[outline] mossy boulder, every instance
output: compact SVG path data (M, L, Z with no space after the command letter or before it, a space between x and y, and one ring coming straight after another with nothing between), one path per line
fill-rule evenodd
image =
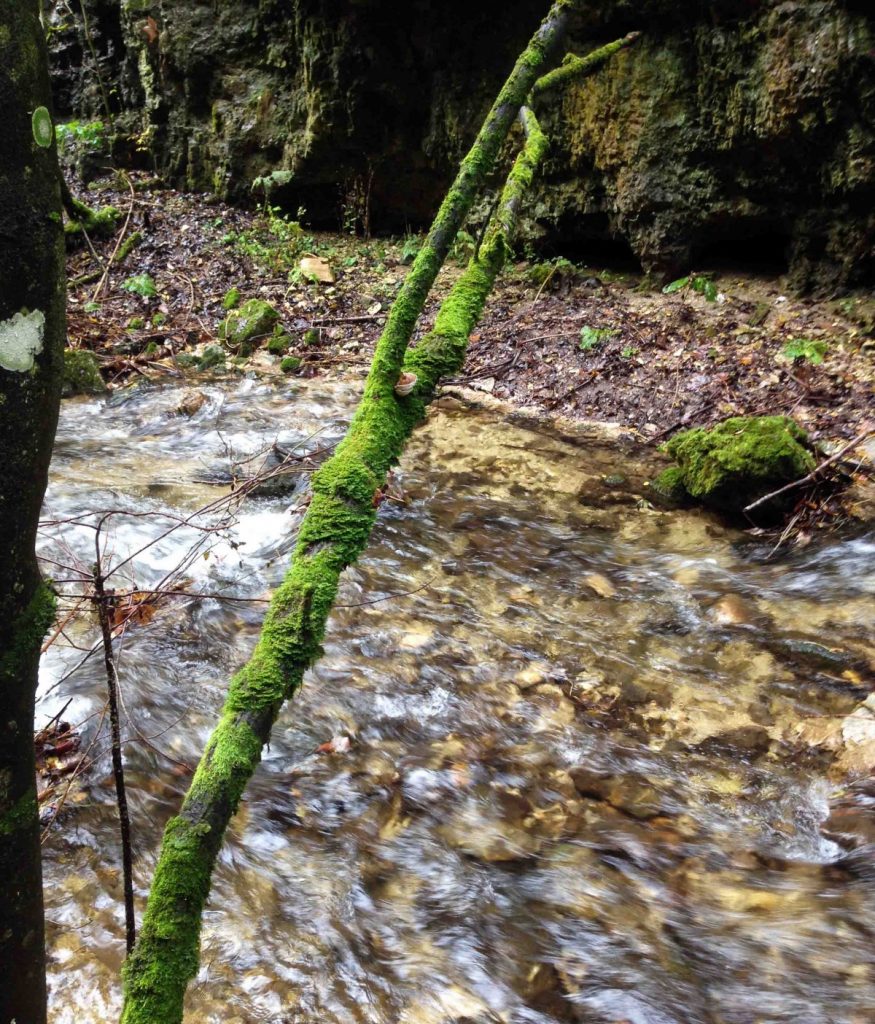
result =
M249 355L266 338L271 337L279 319L279 313L268 303L259 299L249 299L239 309L230 311L227 317L219 327L218 335L228 348L242 355Z
M107 387L100 374L96 358L91 352L79 350L65 350L64 355L64 367L62 392L65 397L82 394L98 394L106 391Z
M650 483L650 489L654 498L660 505L670 508L678 507L686 503L689 499L689 495L684 484L684 474L679 466L671 466L665 470Z
M274 355L285 355L291 343L291 339L278 323L274 328L273 333L267 343L267 348L270 353Z
M676 435L662 448L677 461L677 465L666 470L651 484L655 495L676 504L686 496L724 513L737 515L752 501L810 473L816 464L808 445L807 434L792 420L783 416L732 417L710 429L696 428ZM772 506L773 513L781 509L778 503ZM796 500L791 493L788 501Z

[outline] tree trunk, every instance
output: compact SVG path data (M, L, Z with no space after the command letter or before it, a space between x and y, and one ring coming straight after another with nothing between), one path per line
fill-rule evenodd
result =
M54 617L54 596L41 579L33 549L59 408L65 328L64 257L58 166L50 115L49 80L38 0L0 0L0 108L3 112L3 145L0 154L0 457L4 469L0 499L0 767L0 1024L42 1024L46 1019L45 963L39 826L34 767L34 700L41 642Z

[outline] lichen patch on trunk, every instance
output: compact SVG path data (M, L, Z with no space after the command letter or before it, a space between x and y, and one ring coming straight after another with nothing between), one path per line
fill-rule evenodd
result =
M10 319L0 322L0 367L11 371L28 372L33 368L35 356L43 350L44 341L45 317L43 312L36 310L29 313L22 311L15 314Z

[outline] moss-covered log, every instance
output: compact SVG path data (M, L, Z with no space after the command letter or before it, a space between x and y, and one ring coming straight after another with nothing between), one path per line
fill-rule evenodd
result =
M63 366L64 312L64 261L59 176L51 118L47 62L37 0L0 0L0 108L3 112L3 145L0 151L0 456L3 468L0 511L0 719L0 1021L40 1024L46 1020L46 999L41 868L33 741L34 703L41 642L54 616L54 597L39 575L34 544L58 413Z
M209 892L212 869L226 827L257 764L281 706L301 684L304 673L319 656L327 618L333 606L341 574L364 550L375 520L380 488L441 379L462 367L468 338L505 259L521 202L548 145L532 112L524 108L520 113L527 140L514 165L480 249L441 306L434 328L413 350L406 349L417 316L449 245L472 193L492 164L480 151L468 158L464 182L446 202L427 242L428 253L414 264L410 277L418 277L402 290L379 342L361 402L347 434L334 456L313 476L313 496L300 530L290 569L273 598L256 648L249 662L235 675L218 725L209 742L180 813L167 827L138 943L125 968L125 1005L122 1024L173 1024L181 1019L184 987L197 970L201 914ZM517 82L528 90L546 60L545 29L555 34L560 29L549 19L514 71L525 65L530 73ZM402 397L395 388L402 371L416 375L415 387ZM500 141L491 130L478 140L494 154ZM516 101L519 93L505 89L497 107ZM502 112L503 132L510 125Z
M570 82L591 74L608 61L616 53L630 45L640 37L640 32L631 32L624 37L602 47L583 57L570 54L565 57L561 65L538 80L533 89L533 96L538 97L544 92L566 85Z
M474 324L506 250L503 232L492 232L479 257L486 270L471 267L454 290L457 300L441 326L409 358L422 376L414 394L401 399L394 391L413 329L435 278L521 106L550 60L565 30L570 3L559 0L514 67L449 192L397 298L377 346L361 402L347 434L334 456L314 475L312 500L302 523L290 569L272 599L257 646L249 662L234 676L218 725L207 746L179 814L167 826L139 939L125 967L124 1024L171 1024L181 1020L185 988L197 969L202 910L209 892L212 869L228 823L257 764L283 702L300 686L305 671L318 657L327 619L333 605L341 572L358 558L367 543L376 515L374 498L441 376L459 366L468 332L464 324ZM515 196L532 173L524 156L515 166L509 187ZM544 141L538 132L526 149L536 149ZM518 200L500 204L503 215Z

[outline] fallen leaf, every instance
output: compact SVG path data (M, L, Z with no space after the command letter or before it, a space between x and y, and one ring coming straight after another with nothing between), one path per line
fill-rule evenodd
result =
M349 750L351 743L350 738L343 734L341 734L315 748L317 753L344 753Z

